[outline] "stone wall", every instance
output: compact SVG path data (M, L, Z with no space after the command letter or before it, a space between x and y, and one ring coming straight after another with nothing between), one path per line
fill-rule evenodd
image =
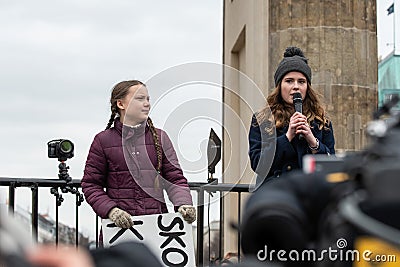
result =
M312 86L323 95L329 117L332 119L338 152L358 150L366 146L367 142L364 131L366 123L370 120L373 112L377 106L377 63L376 8L376 1L344 0L331 0L319 1L315 0L299 1L270 1L269 16L270 28L269 26L270 46L269 69L275 70L277 65L282 58L283 52L287 46L294 45L302 48L313 71ZM270 90L273 88L273 70L268 78Z

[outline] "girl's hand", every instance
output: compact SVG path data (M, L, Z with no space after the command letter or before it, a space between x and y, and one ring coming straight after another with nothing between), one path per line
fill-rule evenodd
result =
M314 136L311 130L310 125L306 122L298 126L295 132L297 133L295 134L302 134L305 139L311 148L317 146L316 138Z
M287 131L286 135L290 142L296 135L303 135L303 136L309 145L311 147L315 147L318 145L316 139L313 134L311 130L310 126L307 122L307 120L306 116L298 112L295 112L290 119L288 133Z
M190 224L194 222L196 219L196 209L191 205L183 205L178 208L178 212L180 212L185 221L186 221Z
M286 134L287 137L290 142L292 141L292 140L296 135L301 133L305 136L304 132L306 132L307 119L306 116L298 112L295 112L291 117L289 123L288 130ZM307 133L312 135L311 131L308 126L309 133Z

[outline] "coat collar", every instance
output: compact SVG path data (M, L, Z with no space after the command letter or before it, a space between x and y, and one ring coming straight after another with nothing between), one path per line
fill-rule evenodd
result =
M124 139L129 139L133 137L137 138L143 135L149 130L148 128L147 121L145 121L137 126L133 126L123 125L120 121L120 117L116 117L114 121L114 127Z

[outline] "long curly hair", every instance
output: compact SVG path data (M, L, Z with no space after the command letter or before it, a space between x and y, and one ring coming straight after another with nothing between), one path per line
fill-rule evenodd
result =
M263 108L256 114L256 118L259 125L264 122L267 121L271 122L275 121L275 125L276 129L281 129L288 125L291 117L295 111L294 106L285 102L281 95L281 81L273 91L267 98L267 105ZM316 121L319 125L319 129L329 129L329 125L330 121L326 115L321 99L322 97L317 91L313 90L309 82L308 85L306 95L303 101L303 113L307 118L307 122L311 125L311 121Z

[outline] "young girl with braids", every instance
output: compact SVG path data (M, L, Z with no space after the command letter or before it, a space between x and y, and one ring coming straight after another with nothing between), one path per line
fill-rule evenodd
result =
M186 177L184 177L171 141L163 130L155 128L149 116L150 107L148 90L142 82L134 80L120 82L113 87L111 98L111 117L105 130L96 135L89 151L81 184L86 199L98 216L111 219L118 227L128 228L134 225L130 216L164 213L168 212L163 195L164 188L176 211L180 212L188 223L192 223L196 218L196 212L192 204L192 200Z
M327 117L317 93L311 86L311 69L301 49L296 47L288 47L284 53L284 57L277 67L274 75L275 89L267 98L266 106L253 116L249 134L249 155L252 169L258 174L257 183L277 178L286 172L296 169L302 168L302 157L306 154L335 154L335 143L331 121ZM303 112L294 112L293 93L301 93ZM275 147L271 146L272 142L276 144Z

